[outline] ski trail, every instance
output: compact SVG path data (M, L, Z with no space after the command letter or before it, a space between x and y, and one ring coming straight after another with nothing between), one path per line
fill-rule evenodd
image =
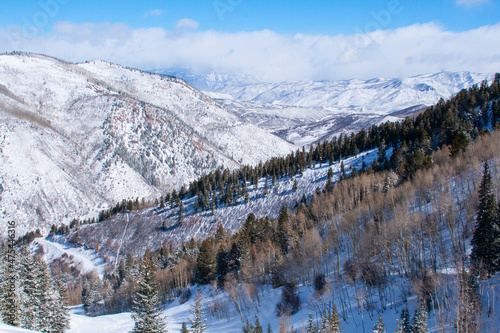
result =
M129 212L127 212L127 221L125 229L121 239L119 248L118 248L116 257L115 261L114 268L113 272L115 272L117 265L121 248L123 244L123 240L126 234L128 227L130 218L129 217Z

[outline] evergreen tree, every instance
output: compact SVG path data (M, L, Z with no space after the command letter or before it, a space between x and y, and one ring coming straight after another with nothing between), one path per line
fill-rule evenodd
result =
M55 283L55 289L57 293L56 296L57 303L56 308L56 319L54 328L54 332L63 332L70 328L70 319L66 287L64 285L59 279Z
M229 272L229 258L228 254L221 245L220 247L216 257L216 269L215 276L217 280L217 287L222 290L224 287L226 274Z
M384 326L383 320L381 314L379 314L379 317L377 322L373 328L372 331L374 333L386 333L386 330Z
M203 323L207 321L203 317L204 312L202 306L202 293L197 291L195 301L191 308L190 312L193 316L193 318L188 320L191 322L191 327L190 332L195 333L201 333L205 332L208 328L209 327Z
M296 179L294 179L294 182L292 188L293 192L297 192L298 188L298 184Z
M267 333L273 333L271 326L271 325L272 324L268 323Z
M161 304L159 298L158 286L156 280L156 268L151 260L146 256L140 267L140 278L135 296L133 300L132 315L135 321L135 325L131 333L158 333L167 332L166 326L164 319L161 315Z
M328 320L328 324L329 332L332 333L340 333L341 331L340 323L340 319L336 305L334 303L331 313L329 313Z
M312 312L309 313L308 322L306 328L306 333L317 333L318 331L318 329L314 322L314 318Z
M102 299L101 291L102 287L102 282L98 276L93 276L88 280L84 281L82 288L82 298L83 308L85 312L88 316L96 316L99 311L99 303Z
M34 330L39 330L42 325L41 321L42 315L42 291L39 282L40 273L38 271L38 265L35 265L35 259L30 254L22 250L21 255L20 279L22 284L21 291L21 326L24 328Z
M345 167L342 159L340 166L341 175L340 176L340 180L344 180L346 178Z
M19 296L20 292L18 268L19 268L18 256L16 251L10 253L11 257L9 259L7 249L7 248L1 251L0 262L0 321L12 326L20 326L21 312Z
M179 333L189 333L189 329L188 331L187 326L185 322L182 323L181 332Z
M480 185L478 210L475 230L471 242L472 247L471 256L472 266L476 269L484 269L490 274L494 273L500 269L500 222L498 216L498 211L496 199L493 189L491 175L488 164L485 162L483 177Z
M258 317L256 317L255 325L254 328L254 332L257 333L263 333L263 329L261 325Z
M289 220L288 209L284 206L282 206L280 213L278 217L277 222L276 237L275 237L277 244L280 248L283 254L288 253L290 242L289 224Z
M184 206L182 202L181 203L180 201L179 206L178 221L179 225L182 225L184 221Z
M264 186L263 195L265 198L268 194L268 178L266 177L265 183Z
M414 333L428 333L428 328L427 330L428 322L428 316L426 308L426 303L424 298L421 298L419 302L419 306L415 311L415 312L412 324L412 328L411 332Z
M400 320L397 324L396 333L411 333L412 331L410 317L408 306L407 303L405 309L403 309L400 316Z
M213 242L209 239L204 239L199 248L199 252L197 258L195 273L196 282L200 284L208 284L212 279L215 272L216 266L216 258L214 254L214 248Z

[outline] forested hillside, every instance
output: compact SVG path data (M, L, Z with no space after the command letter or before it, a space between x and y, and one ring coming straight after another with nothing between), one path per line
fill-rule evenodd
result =
M261 310L259 298L268 287L282 294L275 300L274 320L268 314L262 317L285 330L286 323L300 324L305 312L310 313L309 327L324 326L323 330L332 331L331 324L350 327L375 323L380 314L378 326L396 327L395 317L402 311L400 326L409 322L404 307L416 308L413 327L432 326L434 330L494 331L498 321L494 314L496 284L490 285L488 279L498 271L498 212L500 207L496 200L499 187L500 132L496 131L500 117L500 74L490 85L486 82L463 91L448 101L441 101L418 116L399 123L387 123L316 145L308 151L300 150L290 155L236 171L220 170L203 177L178 192L174 191L155 202L125 201L111 210L102 212L99 221L73 221L71 228L54 226L49 240L93 248L107 263L102 273L92 272L81 275L71 258L62 257L51 260L51 273L66 282L71 304L83 303L86 313L92 316L133 310L137 279L146 266L154 266L156 277L153 284L161 303L169 303L179 298L190 300L189 290L192 285L208 285L219 295L204 306L212 323L223 319L247 322L247 330L254 326ZM312 179L317 179L312 191L288 197L281 192L281 208L251 212L252 202L265 199L276 187L296 193ZM178 241L165 241L155 248L134 248L131 244L173 230L185 233ZM230 224L234 206L246 214L240 224ZM184 226L188 218L190 225L212 223L209 228L198 227L196 236ZM151 222L151 216L160 216L154 228L141 234L141 226ZM41 241L34 249L42 256L47 255ZM30 242L37 235L31 234L19 240L19 244ZM209 219L217 213L229 215L225 220ZM323 178L307 178L322 169ZM127 233L131 233L130 244L122 245ZM133 232L127 229L142 217Z
M495 312L497 285L492 277L500 270L498 240L500 204L496 200L499 188L500 136L498 129L500 118L500 77L497 73L494 81L464 90L448 101L443 100L416 117L397 123L386 123L303 150L235 171L219 170L192 182L190 186L161 197L156 202L124 201L111 210L102 211L98 221L75 219L70 227L54 225L48 240L30 242L39 235L33 232L18 240L18 246L31 244L31 251L49 261L52 275L66 284L68 302L82 305L86 315L91 316L132 311L136 326L150 320L150 325L162 325L160 304L167 304L166 315L185 302L192 304L193 325L203 325L203 316L216 327L225 321L247 333L267 323L281 332L293 331L291 326L336 333L338 326L356 331L376 325L381 333L383 326L403 332L411 326L411 332L426 332L427 327L444 331L488 332L496 329L498 322ZM55 256L50 245L59 243L67 247L91 249L104 260L103 269L90 272L77 264L75 256ZM169 324L178 327L190 317L180 309ZM199 292L194 302L191 287L204 285L205 302ZM245 216L238 224L231 221L231 216ZM152 248L146 240L163 239ZM26 311L28 303L19 302L20 311ZM169 232L179 238L160 238ZM407 307L415 311L412 322ZM152 318L144 313L156 313Z

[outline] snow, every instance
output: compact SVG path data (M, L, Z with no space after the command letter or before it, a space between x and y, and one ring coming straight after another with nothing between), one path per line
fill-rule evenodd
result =
M71 64L40 55L23 54L19 55L0 55L0 182L2 189L0 196L0 226L9 221L17 221L17 235L39 228L46 233L52 224L68 223L75 218L82 219L97 217L98 212L125 199L141 199L152 200L217 168L237 168L243 164L254 164L278 155L285 155L297 147L243 120L227 111L217 103L182 80L156 75L98 61L81 64Z
M0 333L37 333L34 331L28 330L4 324L0 322Z
M344 130L352 132L386 121L400 121L412 108L413 112L422 110L426 106L434 105L441 98L447 99L463 89L479 83L486 79L490 81L494 78L494 74L488 74L465 72L446 72L420 75L404 79L386 79L380 78L363 81L358 79L333 81L308 81L274 83L260 82L254 78L246 76L216 74L212 72L206 73L195 73L184 70L171 69L162 71L185 79L196 87L201 89L224 105L227 109L264 129L277 134L281 137L300 146L307 145L337 136Z
M69 259L72 267L77 268L80 272L81 275L95 271L102 277L104 274L104 260L96 253L94 249L88 249L84 247L78 247L65 243L60 243L53 239L52 241L48 239L36 238L31 245L32 252L43 251L43 258L48 264L59 259Z

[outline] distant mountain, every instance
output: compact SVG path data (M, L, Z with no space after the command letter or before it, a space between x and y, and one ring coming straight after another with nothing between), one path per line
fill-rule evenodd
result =
M296 147L228 112L216 102L180 79L148 73L100 61L72 64L44 56L29 54L0 55L0 226L12 220L17 222L19 233L38 228L46 231L51 224L67 223L73 219L94 216L98 211L127 198L151 199L189 182L214 169L225 167L234 169L243 164L254 164L277 155L284 155Z
M441 98L447 99L460 91L484 80L492 80L495 75L466 72L452 73L448 72L420 75L404 79L390 79L378 78L369 80L311 81L287 82L276 83L260 82L251 76L220 75L213 72L198 74L174 69L170 71L163 71L183 78L198 88L206 91L212 98L217 99L235 114L298 145L305 145L327 139L344 132L356 131L387 120L398 120L405 116L422 110L427 106L433 105Z

